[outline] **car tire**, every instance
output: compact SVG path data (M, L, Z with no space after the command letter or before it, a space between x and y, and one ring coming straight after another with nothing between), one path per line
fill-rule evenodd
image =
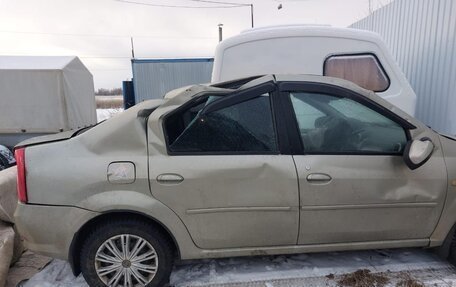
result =
M170 274L173 266L174 254L171 242L162 234L156 231L153 225L143 221L134 219L123 219L104 223L93 229L84 242L81 251L80 264L83 275L89 286L94 286L98 287L107 286L137 286L160 287L164 286L168 283ZM122 249L122 246L129 246L129 248ZM144 247L135 249L139 245ZM127 281L129 277L131 281Z

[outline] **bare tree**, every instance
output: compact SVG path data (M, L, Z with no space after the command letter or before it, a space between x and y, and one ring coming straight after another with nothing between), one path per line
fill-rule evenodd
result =
M95 93L95 95L100 96L109 96L118 95L122 95L122 89L120 88L107 89L103 88L99 88Z

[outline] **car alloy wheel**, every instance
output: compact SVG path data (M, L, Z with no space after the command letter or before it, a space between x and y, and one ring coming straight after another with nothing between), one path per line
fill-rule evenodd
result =
M139 236L128 234L120 234L112 237L105 241L98 249L95 256L95 269L98 276L102 282L108 286L144 286L151 282L157 273L159 261L157 253L151 244L145 239Z

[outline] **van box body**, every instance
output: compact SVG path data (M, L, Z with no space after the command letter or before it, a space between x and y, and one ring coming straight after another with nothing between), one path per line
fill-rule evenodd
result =
M220 43L216 50L212 78L212 82L227 81L245 77L267 74L309 74L341 77L353 81L363 87L357 80L366 82L366 76L372 81L379 81L379 77L383 77L388 83L383 83L383 88L375 91L379 95L411 115L415 114L416 95L380 36L376 33L354 29L310 26L279 26L249 30ZM333 59L361 59L354 66L352 61L340 61L331 67L331 71L324 71ZM376 62L380 75L370 69L372 62ZM344 64L351 65L341 72L349 77L341 76L340 69ZM350 79L350 73L355 79ZM370 89L368 85L363 88ZM365 79L355 78L360 76Z

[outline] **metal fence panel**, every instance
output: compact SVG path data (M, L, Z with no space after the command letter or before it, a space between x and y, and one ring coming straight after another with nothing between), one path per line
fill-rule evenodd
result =
M377 32L383 37L409 81L417 95L417 105L416 116L422 121L439 131L456 135L456 56L455 52L456 38L456 0L397 0L375 11L369 16L351 25L352 28L362 29Z
M196 59L155 59L151 60L145 59L132 59L134 90L136 103L150 99L162 98L168 92L174 89L193 84L209 83L211 79L212 68L213 64L213 59L209 58L200 58Z

